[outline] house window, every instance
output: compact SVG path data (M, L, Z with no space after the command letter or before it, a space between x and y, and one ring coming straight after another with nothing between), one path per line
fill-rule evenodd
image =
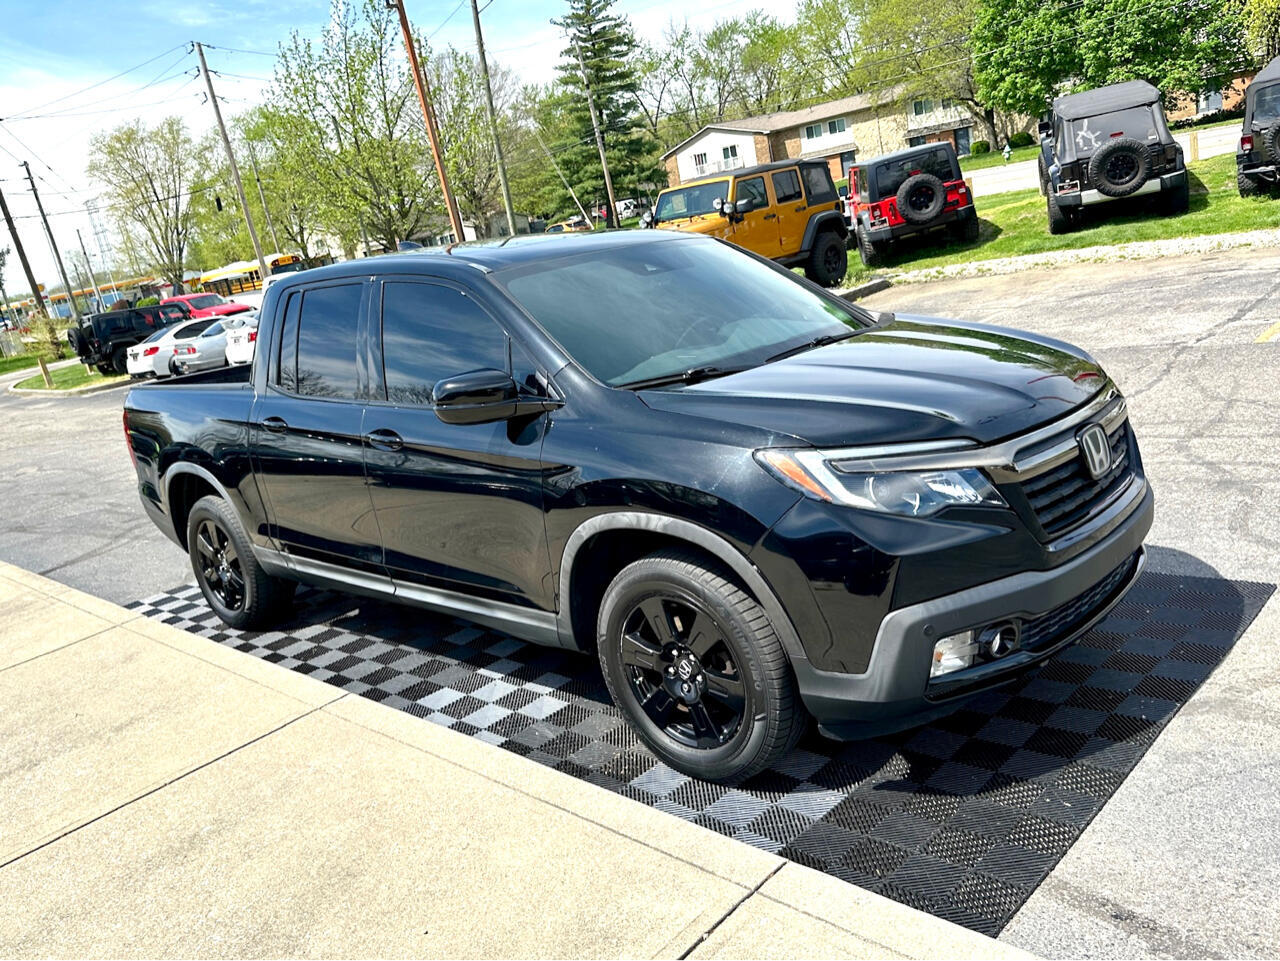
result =
M727 161L733 159L737 159L738 155L737 144L722 148L723 159Z
M810 140L819 138L822 134L822 124L812 124L804 127L804 135L805 139Z
M829 121L827 125L828 129L828 133L833 135L845 132L846 128L845 118L839 118Z
M707 165L707 154L705 153L698 153L693 155L693 161L694 165L699 167Z
M915 116L921 116L933 110L933 105L930 99L913 100L913 111Z
M926 141L925 136L914 136L908 138L908 146L913 147L923 145Z

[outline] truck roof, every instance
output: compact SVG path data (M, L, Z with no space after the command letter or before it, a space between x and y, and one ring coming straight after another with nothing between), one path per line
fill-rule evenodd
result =
M822 159L783 159L753 166L728 169L700 177L663 189L661 193L713 181L749 176L790 167L800 167L817 166L829 169L826 161Z
M1134 80L1060 97L1054 101L1053 112L1065 120L1076 120L1113 112L1130 107L1148 105L1160 100L1160 91L1148 82L1140 80Z
M1276 81L1280 81L1280 56L1277 56L1262 68L1255 76L1251 82L1251 85L1270 83Z
M307 284L334 277L384 273L434 273L446 266L469 266L489 272L513 265L549 261L577 254L657 243L697 242L701 239L695 235L680 232L628 229L524 235L417 249L342 262L282 276L271 288L285 290L296 283Z

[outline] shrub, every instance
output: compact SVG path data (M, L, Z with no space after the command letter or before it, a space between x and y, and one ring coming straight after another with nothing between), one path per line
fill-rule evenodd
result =
M1011 135L1009 139L1009 143L1011 147L1016 148L1031 146L1035 142L1031 133L1024 131L1020 131Z
M970 153L975 156L982 154L986 154L990 152L991 146L989 142L985 140L978 140L972 142L970 146Z
M1207 125L1229 120L1242 119L1244 112L1244 104L1242 100L1239 105L1230 109L1220 110L1209 113L1197 118L1193 117L1180 119L1169 124L1172 129L1185 129Z
M135 306L139 307L157 305L159 304L159 298L154 296L140 298Z

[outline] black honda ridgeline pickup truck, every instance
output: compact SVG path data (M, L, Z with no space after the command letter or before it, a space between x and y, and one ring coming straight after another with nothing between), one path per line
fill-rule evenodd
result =
M528 238L398 254L306 271L272 286L264 301L254 364L131 389L123 417L145 509L187 553L207 602L229 626L257 628L286 613L297 581L448 611L537 643L595 652L614 700L649 746L676 770L729 782L761 770L793 746L811 716L830 737L857 737L916 725L1023 673L1077 638L1121 600L1140 573L1154 505L1121 393L1088 354L1065 343L1002 328L866 312L773 264L718 240L673 232L632 231Z

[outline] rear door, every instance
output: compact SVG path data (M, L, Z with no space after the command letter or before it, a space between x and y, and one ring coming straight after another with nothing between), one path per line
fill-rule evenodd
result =
M807 214L808 204L804 196L799 173L796 168L787 168L770 174L776 209L778 215L780 256L794 255L800 251L808 218Z
M527 607L550 609L549 561L543 512L541 449L548 418L544 415L484 424L446 424L433 411L432 388L438 380L485 368L508 371L520 384L536 374L533 364L473 292L445 280L387 279L375 285L375 319L370 340L374 383L365 420L366 468L388 569L401 595L423 588L463 593Z
M270 533L304 571L308 560L358 569L385 581L381 545L364 474L362 442L363 394L367 373L357 365L357 342L364 325L368 282L361 279L346 279L294 290L283 305L283 320L274 336L266 390L257 398L251 419L255 469L267 502Z

